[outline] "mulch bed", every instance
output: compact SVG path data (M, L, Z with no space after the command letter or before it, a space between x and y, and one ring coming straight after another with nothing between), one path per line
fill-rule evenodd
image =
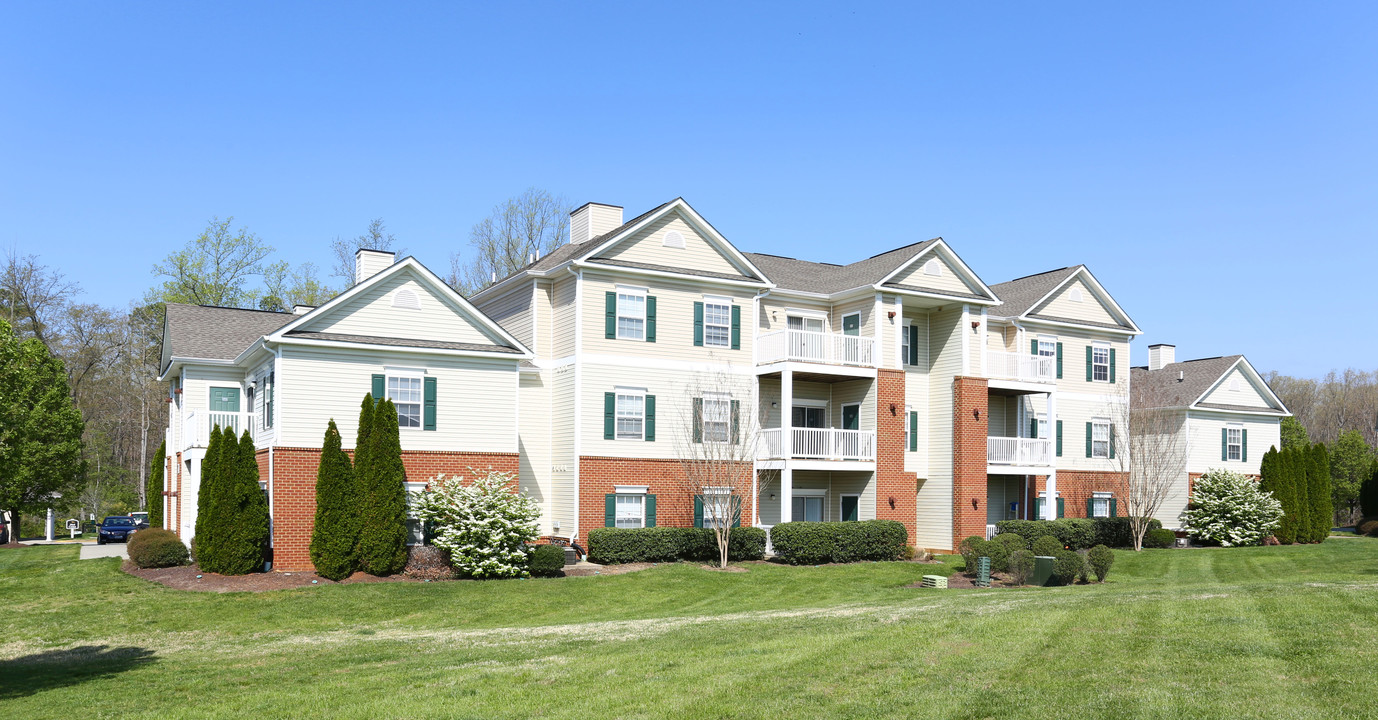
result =
M975 579L957 571L948 576L947 585L948 589L988 589L975 586ZM991 577L991 588L1000 588L1019 587L1005 574L992 572ZM905 586L905 588L912 589L923 588L922 580Z
M32 546L16 542L8 542L10 543L0 544L0 549L14 549L31 547Z
M140 569L127 560L121 567L126 573L173 589L208 592L258 592L316 586L365 583L408 582L414 583L431 582L473 581L474 580L428 579L400 575L377 577L359 572L339 582L324 578L310 572L280 572L252 573L241 576L225 576L213 573L203 573L194 565L166 568ZM631 563L622 565L587 567L568 567L565 572L565 577L618 575L652 567L651 563Z

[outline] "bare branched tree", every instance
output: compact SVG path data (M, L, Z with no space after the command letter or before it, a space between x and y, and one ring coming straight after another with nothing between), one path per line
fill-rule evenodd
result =
M568 237L570 204L565 199L535 188L529 188L521 194L495 206L489 216L473 226L467 256L456 253L451 256L451 270L447 282L461 294L469 296L492 283L494 277L501 279L527 266L534 258L548 254L562 244Z
M40 263L36 255L21 256L12 250L6 254L4 267L0 274L0 302L7 319L18 334L36 338L52 349L54 328L66 307L81 290L78 284L69 280L60 272Z
M1312 442L1322 442L1332 446L1347 431L1357 431L1370 447L1378 447L1378 372L1365 372L1351 368L1343 371L1332 371L1320 380L1288 376L1273 372L1264 374L1268 384L1307 431Z
M331 276L342 280L344 289L354 286L355 270L355 254L360 249L367 249L393 252L399 255L405 254L405 249L400 247L396 237L387 231L382 217L372 220L364 234L351 239L336 237L330 245L333 262ZM311 273L314 277L314 266Z
M719 567L727 567L732 529L743 522L743 499L753 493L753 470L759 436L760 423L751 405L749 386L724 374L704 375L688 387L681 403L680 422L675 438L675 445L681 468L680 482L682 490L701 508L703 527L714 531L719 553Z
M1147 383L1135 383L1131 403L1120 405L1113 422L1119 428L1127 428L1128 446L1119 450L1115 461L1120 465L1122 478L1119 495L1123 500L1136 551L1141 550L1149 524L1175 490L1186 490L1178 486L1185 481L1187 441L1184 410L1168 407L1174 403Z

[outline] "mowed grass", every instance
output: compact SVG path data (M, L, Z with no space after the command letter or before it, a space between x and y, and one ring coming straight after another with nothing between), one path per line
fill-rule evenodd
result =
M1132 718L1357 718L1378 716L1378 540L1356 537L1315 546L1119 553L1110 583L1087 587L974 591L905 589L934 566L894 563L805 568L752 564L746 573L712 573L694 565L667 565L628 575L547 580L333 586L267 593L217 595L172 591L120 573L117 559L78 561L76 547L0 551L0 706L10 717L654 718L1040 718L1065 716Z

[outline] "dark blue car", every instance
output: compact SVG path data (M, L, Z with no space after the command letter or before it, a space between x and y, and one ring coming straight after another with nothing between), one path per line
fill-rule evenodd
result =
M139 527L138 523L130 516L106 516L97 530L97 543L101 545L114 541L127 542L129 538Z

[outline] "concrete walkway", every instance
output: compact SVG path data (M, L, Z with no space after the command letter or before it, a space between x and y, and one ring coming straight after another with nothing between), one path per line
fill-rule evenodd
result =
M113 557L128 558L126 543L112 543L104 545L98 545L94 543L82 543L80 550L80 559L87 559Z

